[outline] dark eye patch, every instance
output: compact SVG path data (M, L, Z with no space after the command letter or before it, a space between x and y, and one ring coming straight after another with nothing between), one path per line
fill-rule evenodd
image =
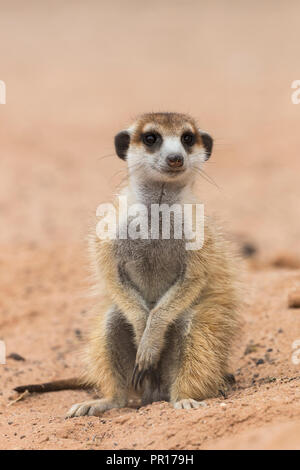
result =
M152 150L156 149L161 143L162 141L162 137L156 132L150 132L152 131L142 134L141 137L142 141L146 147Z
M181 140L183 145L187 147L191 147L195 144L196 140L196 139L195 135L191 132L186 132L182 134Z

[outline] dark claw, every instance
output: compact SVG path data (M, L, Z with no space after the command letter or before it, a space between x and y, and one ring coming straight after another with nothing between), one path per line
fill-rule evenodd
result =
M139 369L138 365L135 365L132 377L132 385L135 390L136 390L141 387L143 383L146 376L147 375L148 375L151 381L155 386L159 388L159 381L156 372L152 369L147 369L139 370Z
M146 370L139 370L138 365L136 365L133 372L132 381L132 385L135 390L136 390L141 387L145 377L148 371Z
M132 380L131 382L134 389L136 389L136 376L138 369L138 365L136 364L134 368L133 374L132 376Z
M228 395L227 394L224 390L220 389L219 392L222 396L225 400L226 399Z
M147 374L147 370L143 370L139 372L137 380L137 388L141 387L146 374Z
M141 370L139 370L139 368L137 364L136 364L133 372L132 379L132 385L135 390L137 390L141 385L145 375L147 371Z

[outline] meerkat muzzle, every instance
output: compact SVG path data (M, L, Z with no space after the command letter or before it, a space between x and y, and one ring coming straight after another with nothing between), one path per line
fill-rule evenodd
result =
M183 166L184 160L183 156L179 154L172 154L168 156L166 160L169 167L174 168L178 168Z

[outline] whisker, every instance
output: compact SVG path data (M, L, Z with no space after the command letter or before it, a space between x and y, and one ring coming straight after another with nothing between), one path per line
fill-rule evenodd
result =
M212 184L214 184L218 189L222 189L219 186L211 176L209 175L208 175L201 167L200 172L203 174L210 180Z
M199 174L205 181L214 186L219 190L221 190L221 189L214 180L212 180L209 176L204 173L198 168L194 168L191 170L195 172L193 173Z
M104 155L99 157L97 157L97 161L102 160L106 158L115 156L115 153L111 153L111 154Z
M219 190L221 188L218 185L211 176L206 173L203 169L196 166L195 166L192 168L196 170L200 173L204 174L207 179L208 180L209 180L211 184L215 185ZM199 157L203 155L202 153L198 153L193 155L194 159L198 159L196 158Z
M125 176L119 183L117 186L117 190L126 180L129 180L129 176L130 177L135 174L136 171L140 169L143 165L142 162L138 162L130 168L130 172L129 170L127 170L127 174Z

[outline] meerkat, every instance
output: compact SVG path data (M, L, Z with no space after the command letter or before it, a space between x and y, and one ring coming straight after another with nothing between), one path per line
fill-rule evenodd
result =
M149 237L133 239L118 236L114 239L99 239L94 228L90 238L90 252L96 277L96 291L104 281L106 299L95 306L95 320L86 350L86 366L83 378L71 380L72 388L79 388L79 383L98 389L101 398L72 405L66 417L101 415L106 410L127 406L132 393L138 395L143 405L162 400L170 401L176 409L187 409L200 407L204 399L224 393L232 376L229 371L229 357L232 343L238 328L239 293L234 258L230 246L212 221L205 216L203 247L195 250L187 250L184 237L164 239L159 231L158 239L151 239L151 219L149 218ZM117 134L115 138L116 154L127 163L129 184L121 192L131 204L138 203L147 207L164 204L181 206L198 203L193 190L199 171L212 154L213 140L209 134L199 129L194 119L188 115L176 113L149 113L141 116L127 129ZM128 220L119 219L119 224L126 224ZM59 381L60 389L67 384Z

